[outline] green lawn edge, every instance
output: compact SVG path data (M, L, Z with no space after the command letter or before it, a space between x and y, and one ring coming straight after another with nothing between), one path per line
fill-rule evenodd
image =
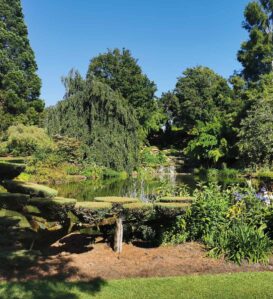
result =
M93 298L114 299L132 298L137 299L148 299L152 298L161 299L165 298L202 299L232 299L236 298L240 299L259 298L259 299L272 298L273 290L273 272L250 272L246 273L219 274L213 275L194 275L177 277L157 278L140 278L106 281L100 278L96 278L87 282L66 282L58 280L43 280L23 282L0 282L0 299L34 299L62 298L85 299Z

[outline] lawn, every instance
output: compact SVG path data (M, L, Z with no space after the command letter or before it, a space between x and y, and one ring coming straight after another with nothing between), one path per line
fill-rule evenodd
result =
M267 272L261 273L244 273L217 275L189 276L166 278L129 279L123 280L104 281L99 278L89 282L64 282L51 280L7 283L5 282L0 283L0 299L78 299L101 298L118 299L127 298L125 299L136 298L144 299L154 298L158 299L163 298L189 298L193 299L204 298L216 299L235 298L258 298L260 299L273 297L273 273Z

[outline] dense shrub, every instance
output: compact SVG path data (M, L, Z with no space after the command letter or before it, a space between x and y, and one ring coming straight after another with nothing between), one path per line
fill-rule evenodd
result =
M163 244L173 244L173 245L185 243L187 240L189 236L189 232L187 230L187 224L186 217L184 216L178 216L173 226L171 226L164 231L163 230L161 242Z
M54 143L42 128L39 128L35 126L30 126L19 125L15 126L11 126L7 131L6 136L4 136L4 144L8 153L17 156L27 156L32 154L37 151L45 151L54 149Z
M226 215L228 211L229 197L228 192L222 192L220 187L213 185L208 186L210 187L204 186L199 190L195 192L194 197L197 199L193 201L191 208L189 220L189 229L191 238L197 240L201 240L207 235L219 230L227 221Z
M70 162L72 163L79 162L83 160L83 150L81 142L79 141L75 138L70 138L66 136L56 135L52 137L57 147L56 150L57 154L61 156L66 162Z
M268 262L268 257L272 249L272 242L269 237L273 235L272 222L273 224L272 207L268 198L262 193L257 193L253 190L249 188L243 188L236 186L223 190L215 184L207 186L203 186L193 194L195 198L191 206L183 216L178 217L176 221L162 233L162 243L167 243L176 244L185 242L187 240L193 240L203 242L209 251L209 255L215 257L223 256L232 261L240 264L245 260L249 262Z
M210 255L215 256L224 255L228 259L239 264L246 260L251 263L264 262L264 263L268 262L269 258L268 257L272 250L272 242L269 238L264 231L265 225L258 228L255 226L240 222L234 222L228 227L223 227L222 230L217 233L213 236L207 237L205 241L206 244L210 250Z
M158 151L155 149L151 147L146 147L141 151L140 156L141 164L147 166L152 166L150 167L156 166L160 166L166 163L167 161L167 157L161 152L163 151Z

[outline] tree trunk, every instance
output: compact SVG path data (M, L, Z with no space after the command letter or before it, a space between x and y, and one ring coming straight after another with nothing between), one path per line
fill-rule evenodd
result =
M122 218L118 218L116 221L116 226L114 240L114 251L118 253L121 253L122 251L123 233L123 227Z

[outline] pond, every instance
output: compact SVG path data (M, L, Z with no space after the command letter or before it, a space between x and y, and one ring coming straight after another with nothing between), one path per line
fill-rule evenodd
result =
M206 183L210 181L216 181L224 187L233 184L237 184L246 185L251 183L257 190L263 182L256 180L247 180L243 178L228 178L224 179L203 177L199 176L189 175L174 174L172 175L159 175L148 178L129 178L121 180L116 179L106 180L89 180L81 182L61 184L52 186L59 191L59 196L71 198L74 198L80 201L93 201L95 197L104 196L120 196L137 197L146 202L150 200L153 194L155 194L158 189L164 187L187 186L190 194L195 190L199 183Z

